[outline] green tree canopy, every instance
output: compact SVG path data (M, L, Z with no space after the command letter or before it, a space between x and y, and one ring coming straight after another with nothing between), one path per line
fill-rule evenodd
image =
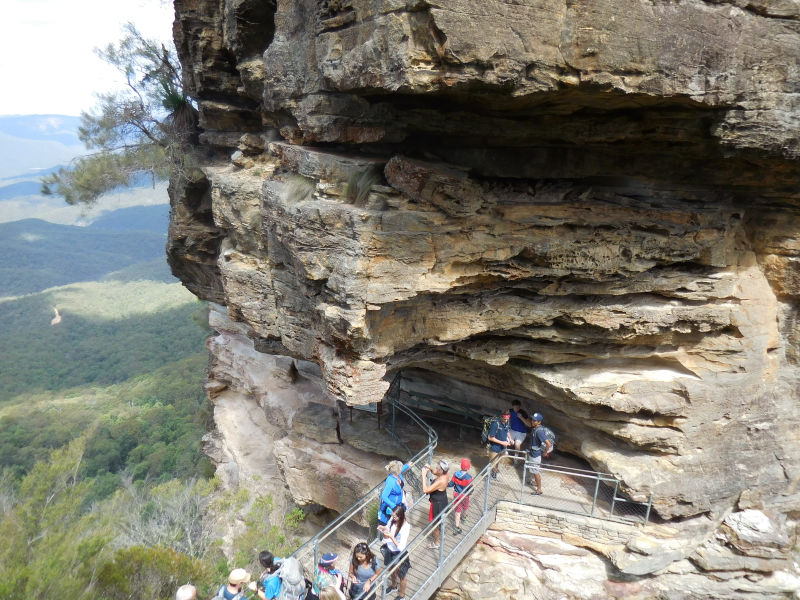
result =
M78 136L91 153L77 159L68 167L42 178L42 194L62 196L68 204L92 204L103 194L117 187L130 185L137 175L148 174L153 180L165 178L172 169L181 169L185 166L187 145L196 139L197 113L183 87L181 69L174 48L143 37L132 22L124 26L124 37L117 43L96 51L99 56L123 74L128 84L122 90L98 95L98 103L91 111L82 113Z

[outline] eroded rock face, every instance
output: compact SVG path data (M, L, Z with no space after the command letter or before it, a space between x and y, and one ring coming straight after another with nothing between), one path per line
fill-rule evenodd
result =
M800 165L800 10L796 2L687 1L678 3L529 0L523 2L394 0L176 1L176 36L188 87L199 102L205 177L172 183L173 213L168 251L173 269L197 295L222 304L248 344L233 344L217 372L232 369L228 380L244 382L237 353L281 355L317 364L320 384L313 402L326 406L380 402L394 372L407 371L419 391L432 390L454 406L475 399L486 408L502 408L515 396L559 432L559 447L622 479L623 492L636 501L652 498L655 512L667 520L709 513L715 519L757 493L756 508L788 515L798 510L798 299L800 295ZM701 550L689 565L723 571L741 547ZM292 428L291 404L280 398L264 404L269 422ZM283 474L308 460L286 438ZM308 500L338 509L340 504L309 488ZM240 385L250 396L259 396L261 381ZM758 555L762 567L777 559Z

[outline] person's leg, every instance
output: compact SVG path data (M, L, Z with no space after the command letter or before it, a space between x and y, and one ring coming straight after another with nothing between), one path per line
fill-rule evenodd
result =
M541 456L529 458L529 472L533 475L535 483L536 489L536 494L542 494L542 488L540 472L541 460Z
M499 468L501 461L497 461L494 465L491 470L491 478L497 478L497 472ZM490 463L498 456L499 452L495 452L489 449L489 459Z
M399 577L400 577L398 591L397 595L397 599L403 598L405 597L405 593L407 581L407 573L409 566L407 562L409 558L406 558L403 565L398 569Z

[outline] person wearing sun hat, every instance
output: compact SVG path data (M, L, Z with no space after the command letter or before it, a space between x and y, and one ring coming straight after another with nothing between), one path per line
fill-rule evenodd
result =
M227 584L220 587L216 594L215 598L221 598L225 600L241 600L245 597L246 591L246 587L250 579L249 573L244 568L235 568L229 575Z
M469 471L472 466L468 458L461 458L460 470L455 472L447 487L454 487L454 500L455 506L454 510L455 520L455 526L454 531L457 535L462 533L460 526L462 519L466 522L466 512L469 507L469 493L465 493L465 489L472 483L473 478Z
M315 573L312 587L312 591L318 596L320 591L328 587L333 587L339 594L342 600L346 600L341 590L343 586L343 577L341 572L335 567L335 563L338 557L338 553L324 553L320 559Z

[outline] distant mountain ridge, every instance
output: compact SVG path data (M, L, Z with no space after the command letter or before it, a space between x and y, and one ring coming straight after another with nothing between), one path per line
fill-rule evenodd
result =
M98 224L88 227L55 224L37 219L28 219L0 224L0 252L4 258L0 270L0 298L36 292L55 286L82 281L92 281L119 271L127 271L129 280L134 272L139 279L173 280L166 269L165 248L168 213L168 205L156 205L127 208L101 217Z

